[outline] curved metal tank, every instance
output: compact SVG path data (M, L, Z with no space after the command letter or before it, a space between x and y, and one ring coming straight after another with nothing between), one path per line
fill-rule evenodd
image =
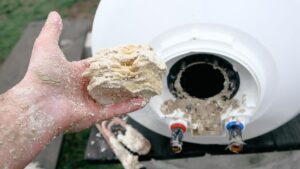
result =
M231 99L236 99L240 104L239 109L231 109L220 115L222 132L203 134L195 134L187 131L183 139L188 142L210 144L228 144L228 133L225 128L233 121L237 121L243 124L243 138L247 139L259 136L280 126L297 115L300 109L300 28L300 21L294 18L300 15L300 1L294 0L289 1L281 0L248 0L244 1L234 0L221 1L213 0L166 0L162 1L158 0L147 1L131 0L122 1L116 0L102 0L97 10L92 31L92 49L93 53L102 48L111 47L123 44L136 43L148 43L153 46L158 55L167 63L168 69L167 75L164 80L164 89L162 94L153 98L145 108L129 116L148 128L156 132L169 137L170 133L169 125L183 112L167 115L161 112L161 106L167 99L176 99L170 87L171 83L170 78L176 64L189 57L197 58L216 58L229 64L228 69L238 74L238 78L233 78L238 86ZM197 74L202 72L194 72L195 80L203 80ZM188 131L194 128L187 123Z

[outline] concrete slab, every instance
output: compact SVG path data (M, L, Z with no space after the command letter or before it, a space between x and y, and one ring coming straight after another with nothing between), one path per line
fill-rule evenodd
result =
M191 158L171 160L157 161L159 160L152 160L147 162L143 162L144 166L148 169L208 169L300 169L300 151L286 151L284 152L261 153L257 154L237 155L222 155L218 156L214 155L215 156L207 155L202 157L196 158Z

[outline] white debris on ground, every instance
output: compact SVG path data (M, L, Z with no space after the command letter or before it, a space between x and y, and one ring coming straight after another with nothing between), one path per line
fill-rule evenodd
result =
M120 161L125 169L139 169L144 166L139 163L138 158L138 155L145 155L146 154L150 151L151 147L150 143L143 135L133 128L128 124L127 124L119 118L115 118L110 121L111 122L105 121L100 124L102 125L98 124L96 126L102 134L112 150ZM114 128L119 125L122 129L118 128ZM135 156L132 152L139 154ZM126 131L122 132L124 128L125 130ZM128 149L132 151L128 151L128 150Z
M123 147L120 143L115 137L111 137L109 140L111 147L114 151L115 155L118 157L122 164L125 169L140 169L141 167L141 166L138 160L138 156L132 154Z
M127 125L125 135L119 134L118 133L117 139L129 149L134 152L138 153L139 155L143 155L147 154L150 150L151 146L150 142L144 137L135 129L129 125Z
M101 133L98 132L96 135L96 137L100 137L99 138L101 137Z

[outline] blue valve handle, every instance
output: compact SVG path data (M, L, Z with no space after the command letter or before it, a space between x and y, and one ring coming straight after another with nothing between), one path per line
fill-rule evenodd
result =
M241 130L245 129L244 128L244 125L240 122L236 121L233 121L229 122L226 126L227 129L229 130L237 127Z

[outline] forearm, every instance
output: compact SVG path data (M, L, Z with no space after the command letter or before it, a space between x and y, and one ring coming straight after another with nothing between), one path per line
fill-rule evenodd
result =
M61 131L62 126L57 126L57 120L51 110L54 107L50 105L45 105L47 97L42 93L33 87L26 84L26 82L22 82L0 96L0 146L0 168L9 169L22 168L41 151L46 144L57 134Z

